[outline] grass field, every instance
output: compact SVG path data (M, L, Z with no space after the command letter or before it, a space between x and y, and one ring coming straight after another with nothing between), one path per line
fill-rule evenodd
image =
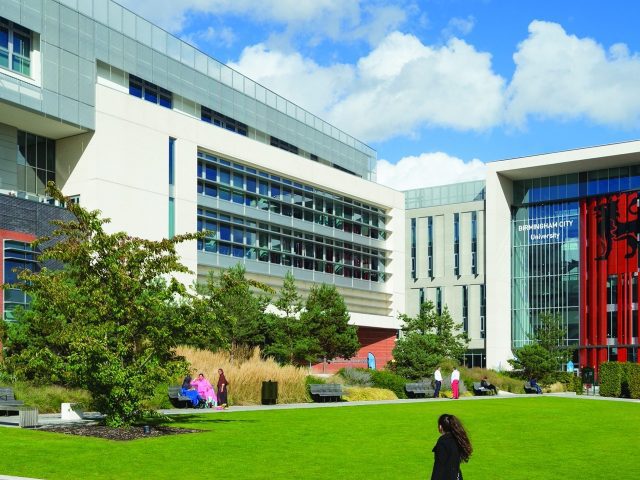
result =
M640 404L553 397L523 397L476 401L449 401L309 409L219 413L176 417L177 425L204 429L206 433L170 436L125 442L76 437L37 431L0 428L0 474L52 479L106 478L111 479L179 479L194 478L255 479L429 479L432 463L432 448L437 438L436 419L442 413L452 413L461 417L467 428L475 450L469 463L463 466L465 480L493 479L640 479Z

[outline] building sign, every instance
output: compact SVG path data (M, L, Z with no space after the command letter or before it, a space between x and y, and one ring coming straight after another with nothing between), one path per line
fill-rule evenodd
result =
M577 219L571 219L564 218L556 220L550 219L538 222L525 224L518 226L518 232L525 232L528 236L530 243L547 243L564 241L565 238L576 235L570 235L571 230L577 231Z

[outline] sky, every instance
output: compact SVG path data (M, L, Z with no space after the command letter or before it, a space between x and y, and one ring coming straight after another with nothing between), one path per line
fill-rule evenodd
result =
M638 28L640 2L621 0L253 0L120 0L120 3L219 60L371 146L378 153L377 182L402 190L484 178L485 162L640 139L640 35Z

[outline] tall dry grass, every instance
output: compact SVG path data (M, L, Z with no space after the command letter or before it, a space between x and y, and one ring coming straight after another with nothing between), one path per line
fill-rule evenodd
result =
M261 403L261 394L262 382L271 380L278 382L278 396L277 403L300 403L309 401L305 380L307 375L307 369L291 366L281 366L271 358L263 359L259 349L234 348L231 352L223 351L214 352L184 347L177 348L177 354L183 356L190 363L192 376L203 373L215 388L218 380L218 369L222 368L229 383L229 403L237 405L257 405Z

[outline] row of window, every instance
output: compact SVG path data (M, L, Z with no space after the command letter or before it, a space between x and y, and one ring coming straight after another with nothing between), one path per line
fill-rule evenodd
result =
M26 76L30 76L31 72L31 31L30 31L0 16L0 67L11 70Z
M434 242L433 217L429 215L426 219L427 229L426 233L427 241L427 276L434 279ZM454 275L460 275L460 213L454 213L453 224L453 267ZM410 235L411 277L417 279L417 245L418 241L417 228L417 218L411 218ZM478 274L477 257L477 211L471 212L471 258L470 273L474 275Z
M239 134L244 136L248 136L248 126L245 124L239 121L203 106L201 106L201 120L219 127Z
M11 284L15 284L19 283L18 275L21 270L27 269L33 271L38 271L39 266L37 255L30 243L10 240L4 240L4 283ZM13 288L4 290L4 303L3 301L4 320L11 321L15 319L14 314L14 310L18 307L26 308L30 302L29 296L20 289Z
M385 280L385 263L384 252L359 245L335 240L299 231L247 220L204 209L198 209L198 231L206 230L211 233L205 239L198 242L198 249L207 252L273 263L352 278L381 282Z
M215 164L201 159L198 163L198 193L204 195L268 211L273 213L323 225L370 238L383 239L387 236L384 229L385 217L377 208L375 213L358 202L351 202L346 199L323 192L279 176L272 175L222 160Z
M167 108L173 108L173 96L172 92L146 80L129 73L129 94ZM248 136L249 126L237 120L215 111L205 106L201 106L201 120L244 136ZM300 154L300 149L294 145L272 136L270 136L270 145L298 155ZM355 173L345 168L334 165L334 167L354 175ZM310 154L310 160L319 161L319 159L315 154ZM2 64L2 49L0 46L0 67ZM0 29L0 42L2 39L2 34Z

